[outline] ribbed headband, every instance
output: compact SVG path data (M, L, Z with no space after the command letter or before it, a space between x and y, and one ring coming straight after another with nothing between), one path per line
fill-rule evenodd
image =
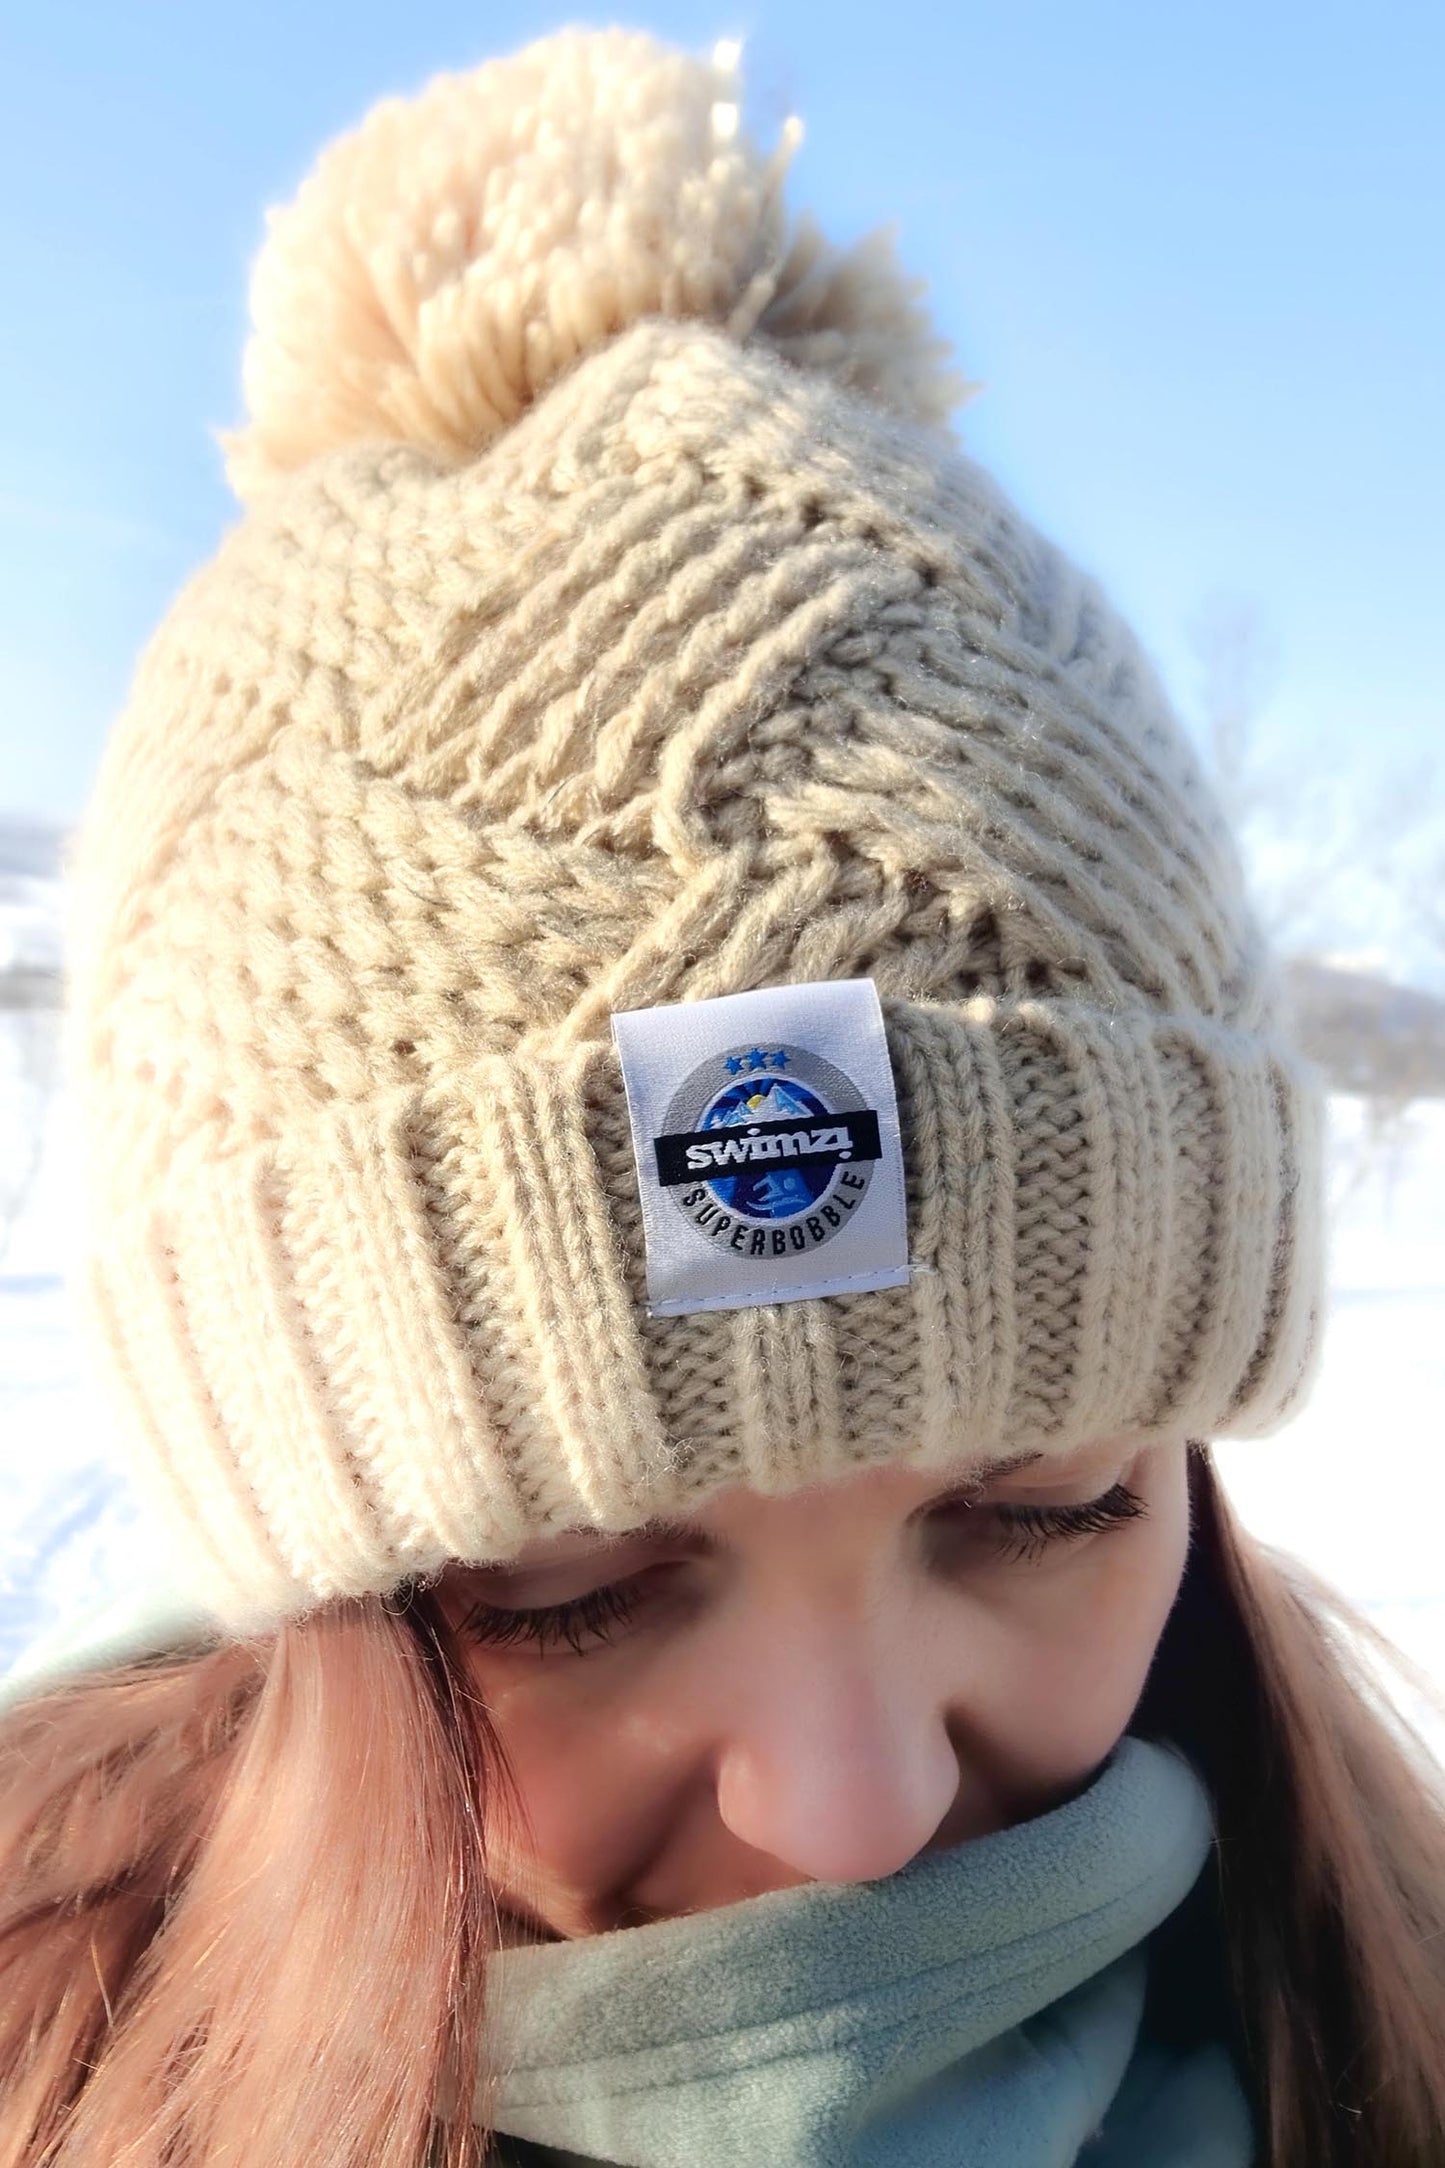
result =
M777 1492L881 1461L938 1467L1138 1428L1239 1436L1275 1426L1300 1398L1316 1338L1320 1275L1318 1097L1284 1037L1230 837L1151 669L1097 588L1023 521L945 427L962 387L884 246L835 255L811 226L784 231L781 154L765 164L737 127L731 71L613 30L564 33L377 113L330 152L272 234L256 274L250 425L230 446L251 510L170 611L109 745L75 869L73 1051L89 1149L91 1306L142 1457L203 1598L238 1631L579 1526L620 1530L737 1484ZM750 989L871 978L881 996L907 1183L908 1284L674 1316L648 1312L639 1181L611 1017Z

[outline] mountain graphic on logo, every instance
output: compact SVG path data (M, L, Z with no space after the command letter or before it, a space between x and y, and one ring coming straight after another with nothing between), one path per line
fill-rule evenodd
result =
M742 1126L762 1120L787 1119L816 1119L820 1103L813 1095L794 1090L785 1080L772 1080L747 1097L732 1104L716 1108L705 1117L706 1127Z

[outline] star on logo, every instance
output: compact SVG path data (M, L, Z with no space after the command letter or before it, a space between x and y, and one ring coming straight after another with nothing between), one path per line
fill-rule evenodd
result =
M784 1049L763 1050L755 1046L744 1055L730 1055L725 1058L725 1066L729 1074L735 1076L745 1070L750 1073L767 1070L770 1066L781 1071L789 1065L789 1057Z

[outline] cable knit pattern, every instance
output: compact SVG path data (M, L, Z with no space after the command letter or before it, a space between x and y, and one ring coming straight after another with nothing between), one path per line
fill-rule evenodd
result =
M269 422L266 487L152 642L108 751L75 869L73 1050L90 1140L92 1310L155 1479L215 1611L240 1629L466 1558L498 1560L562 1527L624 1528L737 1483L778 1491L881 1460L950 1468L1008 1445L1056 1451L1134 1424L1237 1436L1276 1425L1300 1398L1314 1356L1320 1285L1318 1096L1275 1024L1275 996L1228 834L1150 668L1096 586L1031 529L931 420L727 322L651 309L530 389L507 427L398 434L383 400L354 442L327 422L289 479ZM912 1281L904 1288L694 1316L648 1317L638 1193L610 1012L788 982L867 975L879 984L903 1123Z

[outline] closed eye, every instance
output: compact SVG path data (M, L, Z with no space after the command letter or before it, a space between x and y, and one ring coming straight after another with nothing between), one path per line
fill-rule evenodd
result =
M1025 1503L973 1503L957 1500L930 1516L946 1550L964 1543L975 1549L982 1545L1004 1559L1038 1560L1053 1546L1103 1532L1147 1516L1148 1506L1121 1480L1095 1500L1075 1504L1037 1506Z
M524 1610L501 1608L478 1602L459 1620L458 1631L465 1637L494 1648L530 1644L542 1652L553 1646L566 1645L575 1655L585 1654L589 1646L603 1645L634 1620L638 1599L627 1581L604 1586L567 1602Z
M1065 1505L954 1501L933 1509L927 1516L935 1559L947 1569L980 1557L1019 1563L1037 1562L1050 1550L1146 1517L1149 1509L1121 1480L1095 1500ZM457 1623L463 1637L492 1648L530 1647L541 1654L561 1649L581 1658L622 1638L674 1588L677 1566L663 1563L559 1603L521 1608L475 1602Z
M578 1657L617 1639L643 1615L663 1605L676 1590L678 1574L686 1562L663 1562L563 1601L541 1606L505 1607L478 1600L458 1621L458 1630L464 1637L493 1648L532 1646L540 1653L562 1646Z

